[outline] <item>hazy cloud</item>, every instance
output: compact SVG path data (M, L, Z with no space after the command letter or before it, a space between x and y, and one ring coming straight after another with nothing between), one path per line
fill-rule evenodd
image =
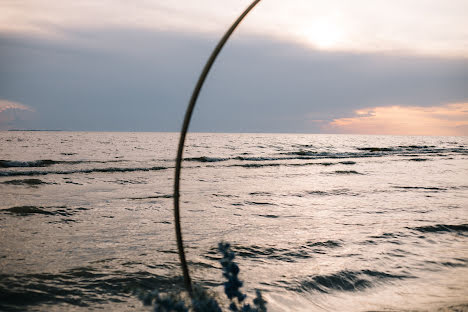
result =
M22 124L25 121L32 117L31 113L33 113L36 111L34 109L23 104L11 101L5 100L0 99L0 130L6 130Z
M336 119L354 116L354 111L364 107L405 106L439 106L443 103L468 102L468 63L466 59L427 57L404 54L327 52L315 50L269 37L243 36L236 34L226 46L216 63L202 91L191 128L196 131L257 132L322 132L324 128L310 120L321 120L326 123ZM178 131L192 89L202 67L218 38L213 36L186 33L121 29L80 29L66 29L68 40L11 35L0 36L0 97L17 101L36 109L40 115L29 123L30 128L49 129L131 131Z
M328 124L323 126L325 131L336 133L373 134L408 135L443 135L452 136L457 135L464 136L468 135L468 103L457 103L439 106L425 107L403 107L399 106L379 107L357 110L356 117L335 119Z
M20 103L12 102L13 101L1 100L0 98L0 113L2 113L7 110L11 110L28 111L34 111L32 108L27 106Z

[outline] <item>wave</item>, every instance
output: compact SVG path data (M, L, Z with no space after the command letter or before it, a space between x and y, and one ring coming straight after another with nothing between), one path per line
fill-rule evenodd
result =
M288 160L292 159L299 160L324 159L336 159L357 158L361 158L376 157L381 155L376 155L371 153L367 153L345 152L312 152L308 153L300 152L287 152L285 153L279 153L285 155L297 155L295 156L278 158L281 159Z
M166 199L173 198L173 195L171 194L166 194L162 195L155 195L140 197L132 197L128 199L135 200L154 199Z
M272 196L273 194L269 192L259 191L257 192L253 192L249 193L249 195L254 196Z
M285 195L282 196L290 196L299 197L301 198L309 195L316 196L358 196L361 194L353 192L350 189L346 188L341 188L339 189L334 189L327 191L316 190L308 191L301 193L297 193Z
M274 260L286 262L295 262L299 259L304 259L311 258L312 254L303 249L299 249L295 250L279 248L269 247L264 247L254 245L250 246L233 246L232 248L236 255L236 257L246 258L253 259L267 259L267 261Z
M158 290L169 291L183 288L183 279L179 276L168 276L155 275L145 271L130 272L108 271L104 274L90 267L79 267L57 274L34 274L14 275L0 274L0 311L24 311L29 306L35 306L48 303L56 305L67 304L85 308L92 304L114 302L122 302L122 297L126 297L139 290Z
M212 157L202 156L200 157L184 158L184 161L201 162L219 162L228 160L230 158L218 158Z
M253 259L269 261L273 260L292 263L300 260L312 258L317 254L321 254L325 253L327 249L343 247L340 241L335 241L329 240L327 241L309 241L302 245L287 249L283 248L269 247L265 246L251 245L248 246L236 245L231 246L237 257L249 259ZM219 260L219 253L216 248L211 248L204 256L209 259L214 260ZM275 218L273 215L263 215L264 217L271 218Z
M405 190L415 190L432 191L444 191L448 190L446 188L434 187L427 187L409 186L393 186L393 188L395 188Z
M359 150L373 152L386 152L395 151L395 149L394 148L386 147L358 147L355 149Z
M331 173L333 174L350 175L361 175L363 174L353 170L337 170Z
M430 159L422 158L411 158L407 160L409 161L413 161L420 162L427 161Z
M328 191L321 191L317 190L313 191L308 191L307 193L308 195L325 196L341 196L345 195L352 196L357 196L360 194L352 192L350 189L346 188L338 188L340 189L335 189Z
M59 160L51 160L47 159L45 160L22 161L4 160L0 160L0 168L11 168L34 167L48 167L53 165L62 164L75 165L85 163L107 163L122 162L126 160L117 160L99 161L85 160L67 161L63 160L57 161Z
M342 245L340 242L331 240L327 240L329 241L309 242L306 245L310 247L323 247L332 248L341 247Z
M283 155L298 155L296 156L280 156L282 157L274 156L267 157L265 156L240 156L224 158L222 157L210 157L204 156L188 158L184 158L185 161L200 162L219 162L232 160L237 161L248 161L255 162L276 161L301 160L330 159L353 158L366 157L370 157L362 154L352 153L341 153L337 154L329 153L317 153L309 156L295 153L296 152L289 152L287 153L280 153ZM342 164L355 164L355 162L351 161L343 161Z
M440 311L453 312L468 311L468 303L462 303L460 304L451 305L444 307L445 308L438 310Z
M156 171L168 169L170 167L143 167L137 168L115 167L111 167L109 168L97 168L74 170L68 170L46 171L0 171L0 176L36 176L54 174L62 175L66 175L80 173L120 173L124 172L147 171Z
M186 161L199 162L205 163L206 162L243 161L257 162L276 161L299 160L335 159L352 158L364 158L373 157L396 156L411 157L408 161L427 161L428 159L418 156L430 154L455 153L467 154L468 150L464 147L454 148L436 148L435 146L417 145L410 145L406 146L376 147L355 147L356 151L341 152L331 151L319 151L299 149L295 151L279 152L278 154L269 156L248 156L243 153L242 155L230 157L218 157L204 156L185 158ZM342 161L341 164L350 165L355 164L355 161ZM257 166L249 164L247 167L255 167Z
M255 163L251 163L249 164L236 164L228 166L230 167L237 167L250 168L254 168L271 167L275 167L283 165L279 163L271 163L261 164Z
M412 153L419 154L433 154L450 152L457 153L466 153L467 149L463 146L455 147L457 148L451 147L437 147L433 145L398 145L400 146L380 147L356 147L357 150L381 154L386 152L389 153L394 153L396 152L408 155Z
M438 224L436 225L432 225L416 227L408 228L409 229L418 231L424 233L429 233L448 232L459 233L463 233L468 231L468 224L452 225L442 224Z
M301 149L302 150L296 151L283 153L283 154L288 155L308 156L314 156L318 154L320 152L312 151L305 151Z
M380 271L368 270L355 271L343 270L334 274L326 275L320 275L309 278L299 282L298 286L290 288L292 290L300 292L315 290L324 293L328 293L332 291L357 291L372 287L376 283L388 280L408 278L412 276L395 275Z
M296 163L258 163L236 164L230 165L227 167L233 167L252 168L273 167L281 166L292 167L316 166L331 166L339 164L352 165L356 163L357 162L349 161L345 161L341 162L335 162L337 163L329 162L318 162Z
M217 197L232 198L237 198L240 196L229 194L224 194L214 193L211 195Z
M349 165L353 165L357 163L354 161L340 161L339 164Z
M49 211L43 209L43 207L29 206L15 206L17 207L12 207L7 209L3 209L0 211L4 212L8 212L12 214L22 215L23 216L31 214L36 214L53 215L53 213Z
M35 186L47 184L53 184L51 183L45 182L39 179L19 179L17 180L10 180L2 182L1 182L2 184L17 185L22 185Z
M248 201L245 201L245 204L248 205L254 205L267 206L265 205L270 206L276 206L276 204L275 203L267 202Z
M262 215L264 214L259 214L256 216L267 218L274 218L272 219L276 218L280 218L278 217L280 216L269 214Z
M252 157L254 156L248 157L242 156L239 156L231 158L232 160L249 161L270 161L285 160L298 159L294 157L293 158L289 157L263 157L265 156L257 157ZM300 159L302 159L301 157Z
M386 232L379 235L374 235L370 236L370 238L377 239L388 239L393 238L398 239L403 237L407 237L409 235L402 233L390 233Z
M399 148L406 149L432 149L436 147L437 146L431 145L400 145Z
M64 216L68 217L73 215L80 211L88 210L88 208L79 207L77 208L73 208L65 206L53 206L49 207L39 206L30 206L24 205L26 206L17 206L5 209L1 209L0 212L2 212L20 216L25 216L37 214L43 215L60 216Z
M45 167L53 165L58 163L57 161L49 160L44 160L24 161L18 161L4 160L0 160L0 168L24 167Z
M460 267L467 267L468 265L468 260L464 259L453 259L453 261L449 261L441 262L440 263L441 266L453 268Z

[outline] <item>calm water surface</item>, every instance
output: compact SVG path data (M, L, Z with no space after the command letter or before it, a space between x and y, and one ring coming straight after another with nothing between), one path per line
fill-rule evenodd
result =
M232 242L247 292L262 289L270 311L463 311L468 309L468 137L433 137L259 134L191 134L188 139L182 178L182 225L193 281L222 292L222 279L216 246L222 240ZM116 311L145 310L132 292L136 288L167 290L180 289L182 285L174 236L172 213L172 194L174 160L178 135L169 133L4 132L0 132L0 310L23 311L85 311L102 309Z

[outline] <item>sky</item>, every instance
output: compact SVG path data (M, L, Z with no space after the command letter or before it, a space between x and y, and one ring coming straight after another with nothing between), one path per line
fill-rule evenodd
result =
M331 1L299 0L262 0L236 31L218 58L203 88L195 110L190 130L202 132L250 132L331 133L410 135L468 135L468 2L464 0L438 1L431 0L393 1L379 0ZM179 131L191 92L203 66L220 37L251 1L241 0L140 0L130 1L108 0L2 0L0 4L0 130L17 129L96 131Z

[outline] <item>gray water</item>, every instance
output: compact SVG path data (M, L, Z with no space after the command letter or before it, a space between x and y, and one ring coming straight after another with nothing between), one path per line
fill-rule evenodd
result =
M222 277L216 248L219 241L232 242L247 294L262 289L270 311L463 311L468 311L468 137L362 136L350 135L244 134L189 134L182 173L181 200L182 226L189 264L193 280L222 294ZM174 236L172 206L173 167L178 135L172 133L4 132L0 133L0 310L23 311L80 311L97 310L128 311L145 309L132 292L136 289L156 289L167 291L183 289Z

